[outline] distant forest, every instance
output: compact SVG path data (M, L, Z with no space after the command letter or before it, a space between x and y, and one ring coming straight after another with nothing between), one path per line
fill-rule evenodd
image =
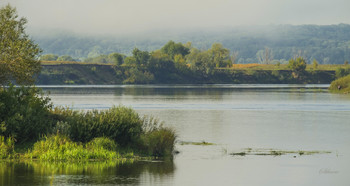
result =
M207 50L211 47L213 43L220 43L232 53L236 56L235 63L264 63L261 56L266 54L267 49L272 63L287 64L288 60L296 56L302 56L310 65L315 58L319 64L344 64L344 62L350 60L350 25L343 24L337 25L327 25L323 26L315 25L302 25L298 26L288 25L252 26L214 30L214 29L202 31L159 31L151 33L146 33L138 35L116 36L83 36L71 33L33 34L33 38L45 52L42 54L54 54L61 57L61 60L68 60L85 61L89 58L94 58L112 53L120 53L131 57L133 49L137 48L145 51L153 51L159 49L163 46L170 40L183 43L191 42L191 45L201 50Z

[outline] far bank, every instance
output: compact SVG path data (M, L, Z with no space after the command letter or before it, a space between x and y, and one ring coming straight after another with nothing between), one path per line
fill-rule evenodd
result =
M313 68L309 64L305 71L298 72L288 69L286 65L237 64L230 68L215 68L211 73L205 73L198 71L183 71L185 72L160 70L151 72L145 67L123 66L118 66L107 64L94 64L74 62L64 62L60 63L44 62L42 65L42 70L38 77L36 84L41 85L58 85L73 84L86 85L99 84L104 85L127 84L329 84L336 79L337 75L336 71L340 69L345 69L344 65L319 65L317 69Z

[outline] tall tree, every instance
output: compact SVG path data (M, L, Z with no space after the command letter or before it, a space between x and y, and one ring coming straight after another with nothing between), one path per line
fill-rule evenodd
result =
M38 45L33 42L25 32L25 25L28 21L24 18L18 18L17 12L15 8L8 5L1 8L0 11L0 84L5 85L14 80L18 84L29 84L34 83L35 79L34 76L38 74L41 69L40 61L38 60L41 50Z
M169 55L173 60L176 55L181 54L182 56L186 56L190 51L190 49L186 47L181 43L176 43L173 41L169 41L168 43L161 48L161 52L162 52L168 55Z

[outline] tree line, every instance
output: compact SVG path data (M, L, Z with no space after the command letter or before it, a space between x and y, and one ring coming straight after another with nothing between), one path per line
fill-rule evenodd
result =
M237 63L278 63L285 64L290 59L297 55L301 55L310 63L315 59L321 64L343 64L350 59L350 25L346 24L340 24L338 25L297 25L299 26L285 25L253 26L249 27L238 27L216 31L194 31L190 32L180 31L166 36L162 33L154 33L154 35L134 36L107 36L103 37L93 36L80 36L68 33L61 34L57 33L44 37L41 33L34 34L33 38L44 50L45 55L51 53L61 56L68 55L77 60L82 61L88 58L94 58L101 55L107 55L111 53L116 52L126 55L131 55L131 51L136 47L144 51L154 51L163 46L171 38L176 42L186 43L187 41L191 41L194 47L205 50L209 49L213 43L221 43L233 53L236 53L236 59Z

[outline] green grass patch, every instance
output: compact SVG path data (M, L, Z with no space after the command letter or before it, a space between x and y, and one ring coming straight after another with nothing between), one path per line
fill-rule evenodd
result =
M103 160L120 159L123 157L115 151L116 147L115 142L107 138L98 138L94 139L90 142L84 145L84 144L73 142L67 137L62 135L57 134L45 138L35 143L33 149L28 152L24 154L24 158L45 160L54 161L61 160L70 161L75 160L73 161L90 160Z

